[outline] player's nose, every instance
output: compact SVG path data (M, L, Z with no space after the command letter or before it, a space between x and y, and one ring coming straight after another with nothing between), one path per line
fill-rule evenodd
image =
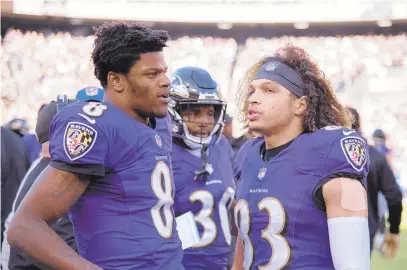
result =
M160 87L164 87L168 88L170 86L171 82L167 75L164 73L160 81Z
M260 102L260 98L259 91L255 90L253 90L250 94L248 99L248 103L251 104L258 103Z

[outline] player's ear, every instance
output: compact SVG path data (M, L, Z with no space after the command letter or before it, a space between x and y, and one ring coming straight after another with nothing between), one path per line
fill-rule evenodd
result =
M107 75L107 80L113 90L117 92L121 92L124 90L125 86L125 79L123 75L121 74L110 71Z
M308 107L308 98L306 96L302 96L304 97L297 98L295 104L295 115L299 116L301 115L305 115L307 111Z

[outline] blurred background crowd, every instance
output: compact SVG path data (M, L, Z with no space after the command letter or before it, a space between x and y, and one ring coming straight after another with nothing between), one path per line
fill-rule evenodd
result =
M169 66L168 76L179 67L191 65L207 69L219 84L224 98L228 105L227 130L231 129L236 146L245 140L241 136L244 132L236 102L236 94L240 81L249 67L265 55L272 55L279 47L288 43L304 48L316 61L331 83L336 95L344 105L355 108L360 112L363 136L385 154L400 187L407 196L407 0L102 0L1 0L1 75L0 126L13 129L16 124L25 145L33 145L36 140L34 131L40 107L62 95L74 98L79 89L90 86L101 87L93 72L93 65L90 57L94 40L92 27L108 20L139 20L151 27L167 30L172 38L165 50L166 61ZM402 269L407 262L407 239L403 233L399 258L391 263L373 256L372 269ZM3 213L5 197L14 197L20 182L15 185L14 194L6 194L2 174L2 228L7 213ZM10 163L4 168L2 158L2 170L17 171ZM407 229L407 218L403 217L401 230ZM36 154L30 160L37 158Z
M331 37L302 37L286 36L275 38L250 37L243 43L239 44L232 38L200 37L181 37L172 40L165 51L170 73L181 66L194 65L208 69L219 82L224 97L228 102L228 113L239 118L235 105L235 96L239 81L248 67L261 57L274 51L283 44L292 43L305 49L315 59L330 81L338 96L345 104L357 107L363 116L362 124L365 135L368 139L375 129L382 128L388 135L388 142L393 150L394 167L399 177L403 173L403 164L407 163L407 102L407 96L401 93L406 86L407 70L407 34L401 34L392 36L378 35ZM41 104L48 102L60 94L74 95L77 90L89 85L100 86L93 73L93 65L90 59L94 36L77 36L67 32L60 32L45 34L40 32L9 29L2 39L1 53L2 61L2 108L1 119L2 125L15 118L26 119L32 129L35 123L37 114L32 112L37 110ZM236 120L233 129L235 137L242 134L241 125ZM405 180L400 183L407 187Z

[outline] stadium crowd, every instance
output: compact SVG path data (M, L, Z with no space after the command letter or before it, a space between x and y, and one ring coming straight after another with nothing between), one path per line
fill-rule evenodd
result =
M207 69L219 83L224 97L228 102L228 112L235 116L235 92L241 79L249 64L288 42L305 49L318 63L330 80L339 97L346 92L350 97L344 102L358 108L364 116L362 127L368 138L377 127L383 128L389 135L389 142L393 147L396 172L401 170L401 165L407 163L407 141L403 136L407 131L407 98L391 90L396 85L402 85L401 79L407 74L407 34L392 36L356 36L334 37L285 37L269 39L251 37L243 44L237 44L235 40L210 37L197 38L185 37L170 41L165 51L169 68L169 74L181 66L194 65ZM93 73L93 65L90 60L94 36L75 36L66 32L62 32L45 35L37 32L22 32L18 30L10 30L3 39L1 48L2 66L2 103L1 124L6 123L14 118L26 119L33 130L37 115L31 112L38 109L41 104L49 102L58 94L67 94L74 95L75 91L89 85L100 85ZM361 83L361 81L385 77L395 73L399 81L392 81L392 85L386 84L380 93L371 93L370 85ZM234 134L241 134L240 126L235 124Z
M375 234L381 226L383 215L377 197L382 192L388 206L390 229L378 247L389 257L394 258L398 250L403 195L393 175L403 175L402 166L406 160L406 97L399 97L407 70L407 35L383 36L250 38L242 45L232 39L185 37L170 41L167 32L127 22L107 22L96 29L95 36L78 36L68 33L48 34L10 30L2 41L2 135L9 133L10 138L2 137L2 177L16 172L14 160L24 160L22 171L28 171L19 185L10 186L8 193L18 195L4 205L2 198L3 268L16 269L14 263L65 269L136 269L247 269L268 266L271 270L306 265L318 269L369 269ZM255 138L249 139L235 156L235 136L222 137L224 125L230 125L239 112ZM369 139L374 128L374 146L367 146L364 138ZM22 155L7 149L20 144ZM37 143L33 159L25 150L34 147ZM240 124L234 124L235 135L241 135ZM196 201L202 204L201 210L197 210ZM64 216L67 227L61 227Z

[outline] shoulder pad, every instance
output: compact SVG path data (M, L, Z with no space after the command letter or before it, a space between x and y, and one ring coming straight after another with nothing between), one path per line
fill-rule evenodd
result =
M333 131L336 133L332 141L330 149L328 153L328 157L326 167L328 169L327 173L329 173L329 170L343 170L347 172L352 173L358 174L362 176L366 176L368 171L368 165L369 155L368 146L364 138L358 133L354 130L344 128Z

